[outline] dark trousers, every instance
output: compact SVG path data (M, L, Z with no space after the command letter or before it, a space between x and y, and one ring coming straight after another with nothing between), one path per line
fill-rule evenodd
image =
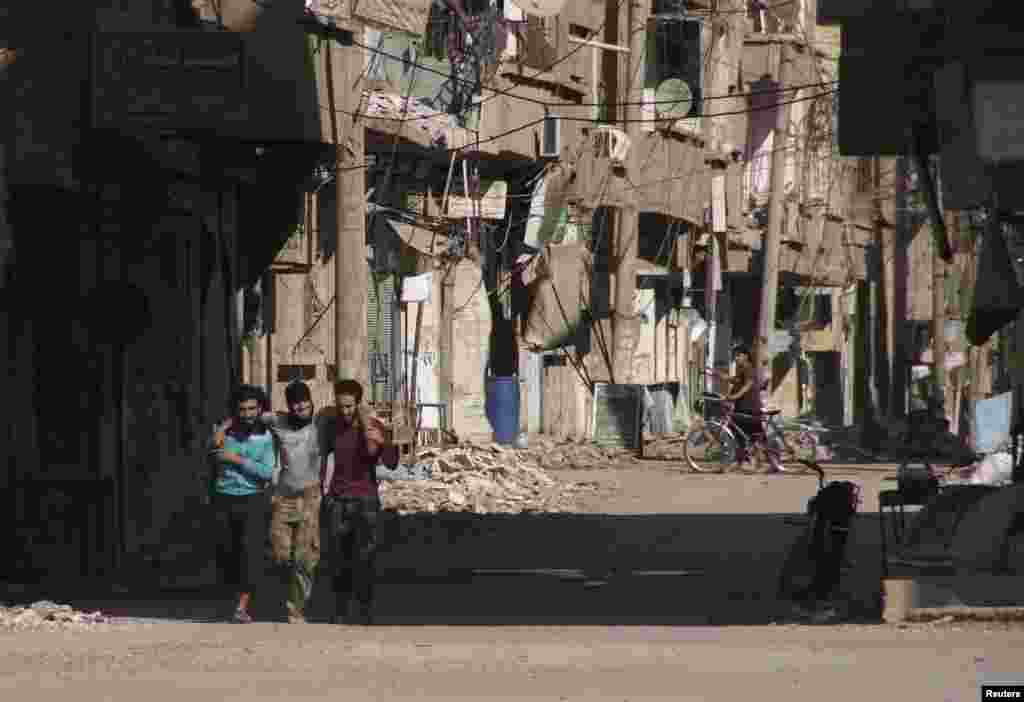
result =
M324 497L321 509L322 553L326 558L329 571L333 578L333 588L340 605L353 598L362 605L369 605L373 602L377 540L376 534L380 502L378 497Z
M224 584L233 587L239 592L252 592L261 572L263 555L267 532L266 517L266 496L262 493L240 496L217 494L212 498L218 533L212 536L216 539L217 563Z
M749 415L756 415L756 408L752 402L739 401L736 405L735 410L738 414L734 415L733 420L738 427L746 434L745 438L737 435L737 439L744 445L749 448L749 442L758 434L763 432L762 420Z

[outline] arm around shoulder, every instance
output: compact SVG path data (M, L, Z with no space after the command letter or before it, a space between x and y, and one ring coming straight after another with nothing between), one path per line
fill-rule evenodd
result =
M273 440L259 443L258 449L253 452L251 456L244 456L241 460L241 467L247 472L261 480L271 480L273 477L275 460Z

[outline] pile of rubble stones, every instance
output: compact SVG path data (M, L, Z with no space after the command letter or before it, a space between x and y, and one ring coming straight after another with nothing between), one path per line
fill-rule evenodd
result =
M41 601L25 606L0 606L0 631L87 631L107 629L112 622L108 617L99 612L88 612L76 611L69 605L62 605L47 601Z
M469 512L478 513L567 512L576 510L584 498L594 495L600 488L596 482L571 482L558 480L547 473L544 464L552 464L551 455L543 462L537 458L541 448L518 449L492 444L482 445L463 443L455 447L422 449L414 456L417 478L381 481L381 497L384 507L402 514L417 512ZM560 467L577 464L564 460Z
M649 459L679 461L684 461L685 433L678 434L666 434L649 436L645 438L644 457Z
M599 446L593 443L576 441L569 439L558 440L545 437L536 437L528 448L520 452L529 456L542 468L548 470L585 470L611 468L617 466L632 464L638 460L637 455L631 450Z

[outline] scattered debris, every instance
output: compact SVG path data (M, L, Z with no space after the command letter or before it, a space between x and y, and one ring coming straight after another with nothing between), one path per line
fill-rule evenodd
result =
M466 443L447 448L426 448L416 452L411 469L407 468L401 475L416 475L412 478L385 481L380 484L381 497L385 508L395 510L400 514L415 512L466 512L479 513L566 512L575 510L583 497L591 495L598 489L596 483L559 481L548 474L538 454L550 459L539 441L536 447L529 449L517 449L493 444L481 445ZM564 461L557 467L599 467L592 464L583 466L581 457L574 461ZM604 463L608 460L603 452L593 459Z
M97 611L89 613L74 610L70 605L62 605L47 601L39 601L27 606L0 606L0 630L7 631L86 631L107 629L111 623L111 619Z
M995 607L983 607L962 606L958 607L922 608L911 609L908 613L906 618L911 623L935 625L956 622L1017 623L1024 622L1024 607L1015 606Z
M378 480L385 481L408 481L429 480L432 476L432 468L428 463L418 462L412 465L400 464L393 470L379 464L376 469L376 475Z
M960 476L970 484L976 484L997 486L1012 483L1013 459L1011 453L1000 451L985 456L980 462L973 463L960 471Z
M652 459L684 461L685 432L645 437L644 456Z
M599 446L589 441L578 441L570 439L555 439L544 436L536 436L531 439L531 446L518 452L522 455L527 456L544 470L585 470L613 468L617 465L632 464L639 459L633 450Z

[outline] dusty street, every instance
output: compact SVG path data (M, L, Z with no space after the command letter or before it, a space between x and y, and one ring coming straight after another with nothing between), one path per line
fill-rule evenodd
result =
M979 675L1020 670L1022 633L941 629L738 627L381 627L359 630L319 625L254 624L250 626L161 624L127 633L83 634L68 637L40 634L1 638L0 685L8 699L91 701L131 699L166 700L306 699L379 700L403 698L489 700L524 699L557 700L828 700L835 702L871 700L976 701Z
M978 676L1024 680L1024 627L994 624L879 625L872 607L878 580L877 490L892 465L831 474L862 484L865 502L851 553L857 567L843 585L863 623L815 627L787 625L773 589L782 556L800 529L787 524L817 488L814 476L681 475L666 464L649 463L633 469L566 472L558 477L598 482L602 488L579 514L478 516L458 514L393 518L384 523L378 627L357 628L318 624L291 626L268 622L278 615L265 603L261 623L244 627L205 623L217 604L199 593L127 594L116 603L98 594L74 603L128 617L120 629L101 633L0 633L0 686L45 699L120 699L154 694L203 700L269 697L379 699L416 696L432 699L614 699L618 700L853 699L978 700Z

